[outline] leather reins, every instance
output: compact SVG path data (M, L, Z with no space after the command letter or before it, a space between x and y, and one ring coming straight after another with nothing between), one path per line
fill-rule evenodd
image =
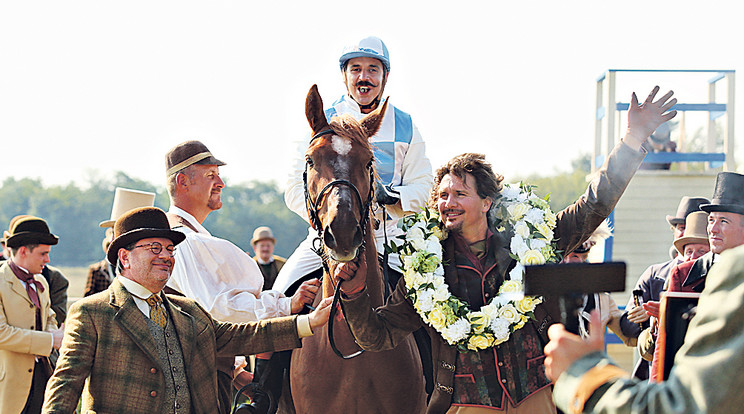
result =
M370 168L370 180L369 191L366 202L364 202L358 189L353 183L345 179L334 180L324 186L313 201L310 195L308 188L307 176L308 162L306 162L303 176L305 199L310 221L317 232L317 236L313 241L312 250L320 257L325 274L329 275L331 283L335 289L328 322L328 338L332 349L336 355L344 359L351 359L363 353L363 348L349 355L342 354L336 346L333 334L333 322L337 307L342 303L339 301L341 292L340 288L342 280L336 285L331 274L327 256L323 254L323 235L325 231L319 217L318 210L326 194L333 188L337 186L346 186L352 189L360 207L361 221L362 243L357 251L357 259L363 253L366 241L366 229L369 219L371 206L373 199L374 171ZM310 145L316 139L324 135L336 133L331 129L325 129L315 134L310 141Z

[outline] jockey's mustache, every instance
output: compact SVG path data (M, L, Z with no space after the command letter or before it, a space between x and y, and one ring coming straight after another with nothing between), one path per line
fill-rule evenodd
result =
M356 87L368 87L373 88L379 86L377 85L376 85L371 82L363 80L361 80L356 83Z

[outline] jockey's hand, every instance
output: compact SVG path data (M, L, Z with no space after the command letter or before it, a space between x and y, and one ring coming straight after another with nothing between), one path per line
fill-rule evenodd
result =
M400 193L392 188L392 185L388 185L384 186L377 181L375 181L375 201L380 205L392 205L397 203L400 199Z
M562 324L553 324L548 330L548 335L551 341L545 346L544 350L546 357L544 362L545 366L545 371L548 378L554 381L577 360L584 356L597 351L602 351L603 347L603 331L600 319L599 313L596 309L591 312L589 334L588 338L584 339L567 331Z
M655 102L652 102L660 88L656 85L644 102L640 106L635 92L633 92L628 112L628 126L626 134L623 141L636 151L640 150L642 143L663 123L668 121L676 116L676 110L670 110L677 102L676 98L671 99L673 92L669 91Z
M341 263L335 268L334 277L336 283L341 283L341 290L346 296L351 296L360 292L364 289L366 282L367 265L366 260L354 260L349 262Z
M643 304L642 305L644 309L647 314L654 317L658 319L660 314L660 302L658 301L650 301Z
M641 323L647 321L650 317L642 306L636 306L631 309L627 312L627 317L630 322L637 323Z
M326 324L328 320L333 299L333 297L327 297L322 300L318 305L314 311L309 314L309 319L310 325L313 330Z
M320 287L321 283L319 279L315 278L302 283L295 294L291 297L291 313L293 314L301 312L305 305L311 305L314 301Z

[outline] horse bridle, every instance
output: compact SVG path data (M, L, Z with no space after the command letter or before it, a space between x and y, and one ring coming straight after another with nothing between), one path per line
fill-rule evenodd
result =
M333 321L336 309L340 303L341 283L335 284L330 271L327 257L323 253L323 235L325 231L319 218L318 210L326 193L336 186L346 186L352 189L360 207L361 221L362 243L358 249L356 259L364 250L366 239L366 228L369 220L370 210L373 201L374 177L374 171L370 169L370 179L369 192L365 203L358 189L353 183L345 179L334 180L324 186L313 201L310 196L308 188L307 176L308 162L306 161L303 177L305 199L310 221L317 232L317 236L313 241L312 251L316 253L321 259L325 274L329 274L331 282L334 287L334 294L329 317L328 328L328 336L331 347L335 354L344 359L351 359L363 353L363 349L346 356L337 349L333 335ZM324 135L336 133L331 129L325 129L315 134L311 139L310 144L316 139Z

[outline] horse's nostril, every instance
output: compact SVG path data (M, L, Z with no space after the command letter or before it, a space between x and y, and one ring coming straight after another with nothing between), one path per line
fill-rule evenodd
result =
M330 249L335 249L337 246L335 238L332 233L330 226L325 229L323 236L323 241L326 246Z

